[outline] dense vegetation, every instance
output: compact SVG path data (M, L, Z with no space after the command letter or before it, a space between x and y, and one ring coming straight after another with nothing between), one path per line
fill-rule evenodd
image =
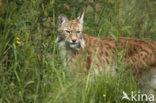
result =
M82 12L83 8L87 8L85 16L84 32L87 34L96 36L117 38L121 36L130 37L135 37L150 40L156 40L156 1L154 0L92 0L0 0L0 103L119 103L123 102L127 103L129 101L121 101L122 91L129 93L132 91L139 91L138 86L130 72L125 71L126 67L119 60L118 67L119 71L118 75L112 77L111 75L103 74L93 77L90 75L79 76L76 71L63 67L59 56L57 55L58 51L56 43L54 42L57 34L57 16L63 13L70 19L76 18Z

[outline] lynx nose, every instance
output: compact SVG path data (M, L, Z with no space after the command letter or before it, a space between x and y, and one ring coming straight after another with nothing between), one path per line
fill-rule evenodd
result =
M76 39L74 39L73 38L72 43L75 43L76 41Z
M72 36L71 41L73 42L71 43L76 43L77 39L77 37L76 36Z

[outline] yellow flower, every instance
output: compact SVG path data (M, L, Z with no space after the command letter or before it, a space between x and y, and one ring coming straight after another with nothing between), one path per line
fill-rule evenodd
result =
M18 37L16 37L16 40L20 40L20 38Z
M15 42L19 45L21 45L23 44L19 41L17 41Z
M103 97L106 97L106 94L103 94Z

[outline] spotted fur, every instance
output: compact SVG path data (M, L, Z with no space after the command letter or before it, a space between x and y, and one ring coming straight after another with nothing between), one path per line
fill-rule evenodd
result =
M70 68L75 67L73 66L78 67L82 69L86 72L86 71L93 71L97 73L104 70L114 72L112 73L116 72L117 68L117 60L121 60L125 65L131 66L134 73L134 74L138 74L138 78L145 74L150 73L151 69L153 70L153 69L156 65L156 42L148 40L143 40L135 38L128 38L122 37L117 40L111 37L109 38L101 38L88 35L84 33L83 32L83 24L84 12L81 16L74 20L69 20L64 16L63 15L59 16L58 36L57 39L61 53L62 60L64 61L64 65L70 67ZM90 68L94 69L90 70Z

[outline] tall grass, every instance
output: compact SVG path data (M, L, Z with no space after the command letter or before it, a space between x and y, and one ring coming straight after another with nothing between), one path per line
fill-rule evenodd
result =
M78 16L84 7L88 7L85 17L84 32L87 34L102 37L112 36L116 39L121 36L134 37L151 40L156 40L155 6L154 5L155 1L151 0L100 0L96 2L88 2L80 0L67 1L61 0L33 0L29 1L23 0L4 0L0 4L0 77L0 103L118 103L123 102L127 103L129 101L121 101L122 93L124 91L128 93L132 91L140 91L137 87L138 85L135 80L130 71L127 72L127 68L119 61L118 69L121 71L117 75L113 76L106 73L101 73L97 76L92 76L91 74L79 76L75 70L63 67L62 62L57 54L58 54L57 44L54 43L57 33L57 16L62 13L66 14L69 19L73 19Z

